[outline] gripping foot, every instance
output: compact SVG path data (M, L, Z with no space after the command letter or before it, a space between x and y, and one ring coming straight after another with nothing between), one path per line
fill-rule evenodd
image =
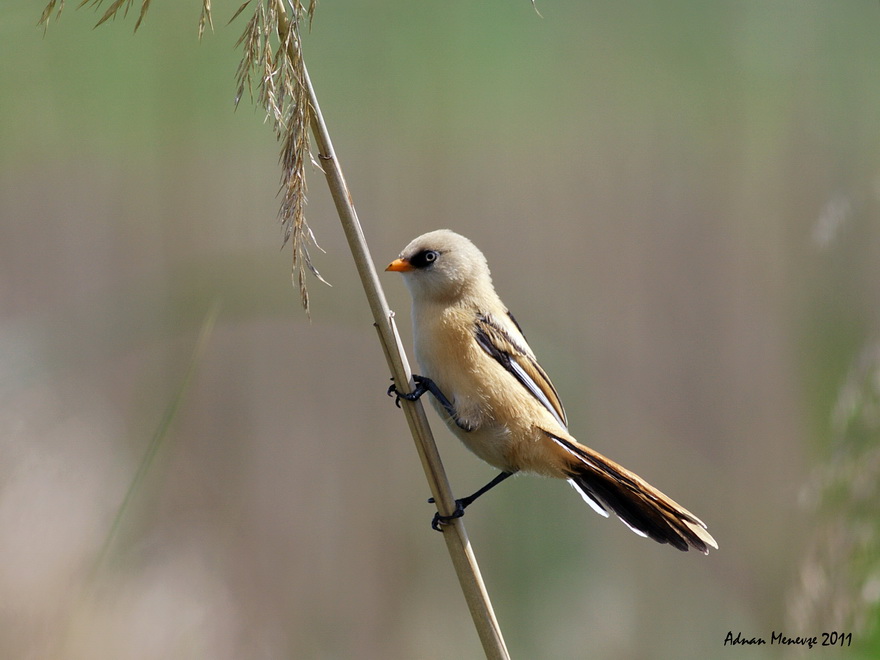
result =
M395 396L395 405L400 409L400 398L410 401L415 401L421 398L421 396L428 392L432 393L458 427L467 432L473 431L474 427L459 418L454 406L439 388L433 380L427 377L413 374L412 378L416 385L415 389L409 393L402 393L398 391L396 384L392 382L387 391L387 396Z
M502 471L487 484L471 495L454 501L456 506L454 513L448 516L444 516L437 512L432 520L431 527L437 531L442 531L442 526L450 524L454 520L463 516L467 507L482 495L496 486L514 474L514 472ZM435 503L435 499L432 497L427 501L430 503Z
M396 383L392 382L387 391L387 396L395 396L395 405L400 409L400 398L413 402L418 400L423 395L431 389L426 383L433 385L433 381L418 375L413 375L413 379L416 384L416 388L412 392L406 393L402 393L398 391ZM392 381L394 380L392 376Z
M442 532L442 526L445 525L451 524L454 520L463 516L465 512L465 506L463 505L461 500L456 500L456 508L452 515L446 516L441 515L439 512L435 513L430 526L436 531ZM429 501L433 502L433 497Z

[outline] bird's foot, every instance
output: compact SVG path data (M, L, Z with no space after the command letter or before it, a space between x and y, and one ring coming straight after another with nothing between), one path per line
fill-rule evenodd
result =
M416 401L424 394L430 390L425 383L429 379L413 374L413 379L416 384L415 388L412 392L404 393L398 391L396 383L392 382L386 393L388 397L395 396L395 405L400 409L400 398L413 402ZM394 376L390 379L394 382Z
M461 517L464 515L467 504L462 501L464 500L456 500L455 503L456 507L452 515L444 516L437 512L432 519L431 526L435 531L442 531L442 526L450 524L456 519ZM434 504L434 498L430 498L429 502Z

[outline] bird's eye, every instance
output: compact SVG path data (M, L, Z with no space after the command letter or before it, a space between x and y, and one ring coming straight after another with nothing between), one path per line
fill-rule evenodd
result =
M413 267L422 269L430 266L437 260L440 255L439 251L431 250L423 250L411 258L410 262Z

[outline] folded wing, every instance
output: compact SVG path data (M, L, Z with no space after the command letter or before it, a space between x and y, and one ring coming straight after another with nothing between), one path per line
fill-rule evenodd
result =
M506 329L504 324L489 314L479 314L475 324L475 339L486 353L493 358L505 369L524 387L550 412L563 428L567 428L567 418L558 394L546 373L537 362L533 354L514 319L510 316L511 323Z

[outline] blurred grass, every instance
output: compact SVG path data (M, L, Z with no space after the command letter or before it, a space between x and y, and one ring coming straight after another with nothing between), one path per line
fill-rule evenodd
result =
M727 630L765 636L785 626L802 562L828 522L821 510L799 507L797 495L837 446L829 420L852 363L878 337L878 139L880 6L873 2L581 2L539 3L540 20L527 3L321 3L305 45L309 67L376 259L382 265L418 232L447 225L472 237L488 255L496 282L559 387L579 438L637 471L706 520L722 548L708 558L674 554L590 513L565 485L522 477L468 513L468 525L514 657L700 658L717 656ZM214 7L216 32L196 41L199 3L155 3L135 36L132 19L92 30L96 15L70 6L44 37L34 27L41 6L27 2L6 7L0 26L7 61L0 71L0 501L0 584L8 604L0 617L0 656L40 658L72 607L78 621L66 657L475 658L479 648L440 543L428 528L431 507L401 420L384 397L385 369L322 182L313 178L308 216L327 254L316 265L335 288L313 287L313 323L301 315L276 226L277 145L259 113L232 107L239 26L223 27L239 3ZM225 310L149 495L156 508L135 508L137 529L99 595L84 604L76 598L151 429L175 387L203 310L216 298ZM447 437L440 437L454 485L462 493L485 481L487 470ZM387 288L406 336L408 297L397 282Z
M171 425L183 405L197 368L204 355L220 310L216 303L206 314L188 365L178 388L173 394L163 415L159 421L123 499L120 504L94 565L93 578L103 569L126 517L132 518L132 504L135 498L142 493L144 481L155 465L155 460L168 436Z
M878 479L880 472L880 346L875 342L863 348L853 361L840 388L829 426L830 436L824 460L815 467L813 476L803 490L802 499L815 514L817 523L800 564L799 578L790 593L788 611L789 624L799 629L821 628L836 631L852 631L853 648L865 658L876 657L880 647L880 522Z

